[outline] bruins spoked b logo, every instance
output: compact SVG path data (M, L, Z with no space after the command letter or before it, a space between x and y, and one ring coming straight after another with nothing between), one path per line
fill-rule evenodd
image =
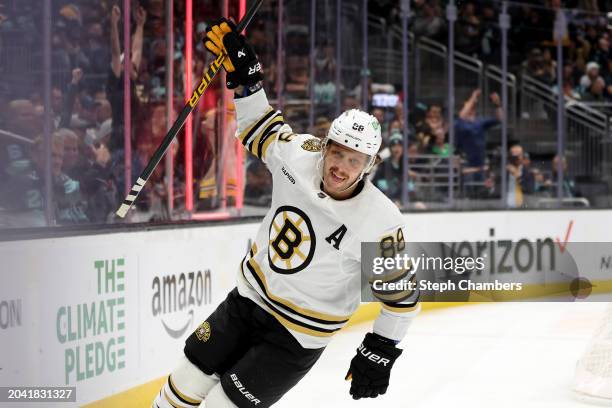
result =
M275 272L285 274L291 274L296 273L304 269L311 261L313 257L316 244L316 240L313 228L310 220L302 210L292 206L281 206L276 211L271 223L269 233L270 240L269 242L268 257L269 265Z
M196 329L195 333L197 337L199 340L204 342L208 341L211 335L211 328L209 322L205 321Z

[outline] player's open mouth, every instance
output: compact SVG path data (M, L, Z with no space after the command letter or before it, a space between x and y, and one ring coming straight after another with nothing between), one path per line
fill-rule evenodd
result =
M330 170L331 177L333 182L337 183L341 183L347 179L343 177L341 177L336 173L332 170L331 172Z

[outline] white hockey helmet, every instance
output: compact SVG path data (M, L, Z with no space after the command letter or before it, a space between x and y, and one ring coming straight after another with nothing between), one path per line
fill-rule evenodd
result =
M378 152L382 142L381 131L381 127L377 119L373 116L363 111L356 109L351 109L343 113L333 121L327 134L327 138L339 144L372 157L375 157Z

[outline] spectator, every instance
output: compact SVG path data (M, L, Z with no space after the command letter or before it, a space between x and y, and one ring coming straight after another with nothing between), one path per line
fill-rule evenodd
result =
M41 227L46 226L44 191L44 174L42 170L42 162L38 168L41 156L40 154L36 155L34 150L42 150L42 139L38 139L33 147L32 156L39 160L32 160L29 150L27 155L20 156L20 161L14 161L5 169L6 173L0 180L0 206L3 210L0 214L0 226L7 227ZM52 148L53 158L63 153L63 147L54 141Z
M309 62L307 57L298 55L292 55L287 58L286 78L285 91L294 97L305 98L307 95L309 76L307 67Z
M79 183L82 196L87 204L85 211L89 222L104 223L115 208L117 203L117 191L112 174L110 163L110 153L106 145L98 140L89 144L82 143L80 138L72 131L68 129L61 129L56 133L61 136L64 142L64 156L62 170L68 176Z
M44 195L44 155L43 140L39 138L36 141L31 153L31 160L28 167L24 167L20 172L13 174L5 185L2 194L2 207L12 210L14 218L4 222L12 226L45 226L44 207L47 200ZM53 208L57 225L81 223L88 221L85 211L85 203L81 195L79 182L72 179L62 171L64 152L63 138L61 133L56 132L52 135L51 150L52 160Z
M342 105L341 109L343 112L347 110L354 109L358 109L362 108L360 107L358 99L353 95L348 95L344 97L342 101Z
M424 119L416 124L416 131L417 139L421 149L428 149L432 145L437 134L446 134L448 130L448 126L442 115L443 111L442 106L438 103L432 103L427 109Z
M488 168L485 162L486 142L486 133L490 128L499 124L503 117L503 113L499 96L496 92L490 95L491 102L496 106L496 118L483 118L477 117L477 109L481 92L480 89L476 89L464 103L462 108L455 123L456 148L463 153L465 164L462 170L462 176L464 184L478 184L484 182Z
M413 30L414 34L418 36L420 35L428 37L435 38L442 33L442 31L445 27L445 21L442 16L443 14L438 0L415 0L414 5L414 11Z
M6 116L7 130L8 130L19 135L33 140L36 136L42 132L43 128L42 119L37 112L36 106L30 101L25 99L12 100L8 105L8 111Z
M604 74L604 79L606 86L606 91L609 96L612 96L612 55L608 58L607 63L607 70L605 76Z
M322 83L333 82L335 79L336 64L335 55L335 50L333 46L329 44L326 44L322 47L317 47L315 58L315 77L318 83Z
M394 133L390 138L389 142L390 156L379 165L373 180L373 182L382 192L399 206L401 201L402 187L403 161L403 136L399 133ZM409 170L408 173L409 177L407 187L411 201L416 200L416 191L413 179L417 174Z
M121 17L121 9L116 5L111 8L111 25L110 29L111 37L111 65L107 81L106 90L112 110L112 119L113 129L109 146L112 154L118 150L122 150L124 145L123 134L123 115L124 109L123 80L123 55L120 51L119 30L118 24ZM136 29L132 37L131 58L131 67L130 74L132 81L130 82L132 97L132 113L135 117L138 111L136 103L137 101L134 80L137 78L142 56L143 34L143 30L146 19L146 11L140 6L136 12Z
M56 87L56 93L53 98L52 106L54 114L54 123L56 128L66 128L71 126L72 117L73 111L79 88L79 85L83 76L83 70L79 68L72 69L72 75L70 83L67 84L65 96L60 89Z
M455 123L455 128L458 146L466 156L467 164L471 167L476 167L481 166L484 162L486 139L486 131L493 126L498 125L503 117L500 98L497 93L493 93L489 96L492 103L496 108L496 118L482 118L477 116L477 110L481 91L477 88L464 103L462 108Z
M591 103L595 105L599 104L603 104L608 101L605 95L606 90L605 86L605 82L602 77L597 77L592 83L588 89L582 96L582 100L586 103Z
M508 163L506 167L507 175L507 190L506 203L509 208L520 208L526 206L525 196L534 193L535 189L535 181L533 173L529 171L524 165L524 155L522 146L518 145L511 146L509 153Z
M576 184L574 180L567 172L567 161L564 156L562 162L563 172L562 195L563 198L574 198L580 196L576 188ZM555 155L552 162L552 167L551 178L545 180L544 185L541 191L546 195L550 197L556 197L557 193L556 184L558 180L557 172L559 163L559 156Z
M588 23L587 26L585 40L589 43L590 47L590 49L592 49L596 46L599 35L597 28L593 23Z
M527 60L523 64L523 72L534 78L542 81L548 84L552 85L553 79L550 69L551 68L547 68L543 53L539 48L533 48L530 52Z
M34 140L36 135L42 133L42 123L34 105L29 100L21 99L17 99L8 103L5 120L7 130L18 135L30 140ZM11 175L24 171L29 165L30 153L28 145L8 138L0 137L0 164L3 166L0 169L0 182Z
M217 168L215 164L216 129L217 109L212 109L205 113L204 118L201 122L200 127L200 131L198 135L196 149L196 156L200 159L194 162L194 179L198 184L197 206L198 210L209 210L216 206L217 187L216 174Z
M87 29L85 45L83 49L84 54L91 64L88 71L89 77L87 81L87 88L92 91L99 90L101 81L100 80L106 73L106 68L110 61L110 54L109 49L104 38L104 31L101 23L96 21L90 24Z
M327 135L329 129L331 125L331 123L329 119L325 117L318 117L315 122L315 126L313 134L317 137L321 139L323 139L328 136Z
M80 156L80 145L79 137L72 131L68 129L60 129L57 133L62 136L64 151L63 158L62 171L74 179L76 179L78 175L77 166L82 156Z
M591 53L590 60L595 62L602 68L606 71L607 69L607 63L608 59L612 54L610 51L609 39L603 35L598 38L597 45L592 49Z
M580 93L575 89L574 74L574 66L572 62L564 63L562 74L563 74L563 92L566 97L570 99L577 100L581 98ZM554 92L558 92L558 88L556 84L552 87Z
M575 31L577 32L570 31L570 38L567 59L574 63L576 70L575 74L577 75L574 79L576 83L579 82L580 75L586 68L586 63L588 60L591 48L591 44L584 38L584 30L579 24Z
M501 44L501 35L498 26L498 16L493 6L489 4L483 4L482 15L482 40L481 44L482 52L481 50L482 57L486 62L498 64L499 58L499 51Z
M430 153L442 157L449 157L451 148L450 150L448 143L446 143L446 133L444 133L443 129L439 128L434 131L434 137L432 145L430 147Z
M591 86L594 80L599 77L600 67L597 62L592 61L587 64L586 69L586 74L581 77L579 82L581 93L586 92Z
M555 83L557 75L556 74L556 61L553 60L551 52L549 48L545 48L542 54L542 68L544 72L543 77L552 84Z
M392 120L389 126L389 133L392 134L396 132L401 132L402 130L402 125L400 120L396 119L395 119L393 120Z
M456 25L457 35L456 45L457 49L466 54L471 55L478 54L481 47L481 23L480 19L476 14L476 6L472 0L464 3L460 10Z
M523 152L523 165L526 170L533 174L534 182L534 190L538 192L540 188L544 183L544 176L540 169L533 165L530 158L530 154L527 152Z
M272 192L272 178L270 173L265 166L260 160L253 159L247 164L246 177L246 181L244 195L244 204L261 207L266 207L270 205Z
M375 117L378 121L378 122L381 126L381 133L384 143L388 140L389 136L387 123L385 119L385 112L383 108L378 107L371 109L371 115Z

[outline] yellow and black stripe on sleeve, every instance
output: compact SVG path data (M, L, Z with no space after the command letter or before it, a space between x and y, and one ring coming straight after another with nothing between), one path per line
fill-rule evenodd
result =
M405 302L412 297L418 296L418 291L416 279L416 275L411 273L407 270L400 270L378 279L370 279L370 289L374 297L381 302L389 302L394 303ZM393 284L394 289L389 289L388 287L382 285L388 285Z
M402 297L402 301L394 300L381 300L382 305L383 309L396 313L403 314L409 314L418 311L419 307L420 293L418 286L406 297Z
M418 307L418 302L402 303L382 302L382 307L387 310L397 313L407 313L414 312Z
M278 138L278 131L284 123L283 118L280 111L276 111L270 107L255 123L238 135L240 141L252 154L261 159L265 160L267 150L274 140Z

